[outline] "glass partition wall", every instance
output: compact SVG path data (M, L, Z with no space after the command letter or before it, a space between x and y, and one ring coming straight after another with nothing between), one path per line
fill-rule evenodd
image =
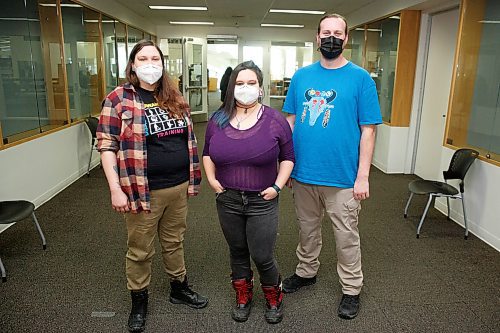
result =
M127 60L127 26L131 33L131 47L138 40L145 36L156 40L155 36L124 24L117 20L69 0L27 0L13 2L3 8L0 14L0 133L2 137L0 149L9 147L19 142L23 142L44 132L50 131L99 113L101 102L105 95L119 83L125 81L124 71Z
M463 0L462 7L456 63L454 74L454 83L448 113L448 124L446 134L445 144L454 148L471 147L479 151L484 159L500 166L500 23L500 3L496 0Z
M353 29L349 32L349 40L344 53L347 59L367 70L374 81L376 85L383 121L390 126L403 127L408 127L411 109L418 42L418 35L420 20L420 11L405 10L400 13L395 14L383 19L375 21Z
M100 85L103 81L102 64L100 60L101 52L101 47L99 25L100 14L85 7L64 6L72 2L64 0L61 3L62 19L64 35L64 41L65 59L67 78L67 89L69 98L70 116L72 121L82 119L100 112L100 105L103 98L103 90Z

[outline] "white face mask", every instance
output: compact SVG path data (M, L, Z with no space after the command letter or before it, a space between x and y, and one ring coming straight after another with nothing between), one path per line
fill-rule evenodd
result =
M235 86L234 96L236 100L240 103L244 105L248 105L252 104L257 101L258 97L259 99L260 89L256 86L251 85L243 84L245 85L241 85Z
M163 67L161 66L156 65L152 64L147 64L137 67L135 67L135 72L138 78L142 81L146 82L151 85L157 82L161 77L163 73Z

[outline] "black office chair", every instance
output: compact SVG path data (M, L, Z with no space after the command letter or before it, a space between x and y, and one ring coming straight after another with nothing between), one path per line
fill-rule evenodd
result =
M88 163L88 167L87 176L90 176L90 168L93 150L97 150L96 143L96 133L99 121L99 119L95 117L90 117L85 120L85 121L89 130L91 134L92 139L91 143L89 160Z
M468 239L468 230L465 205L464 202L464 179L467 172L474 161L478 157L479 153L472 149L463 148L456 151L452 157L447 171L443 171L444 182L428 180L416 180L409 183L410 196L406 205L404 212L404 218L407 218L407 214L410 203L414 195L429 195L428 201L417 229L417 233L416 237L419 238L421 228L433 198L438 197L447 197L447 208L448 212L447 217L449 221L450 217L450 206L449 199L460 199L462 203L465 227L465 234L464 238ZM459 190L446 182L450 179L460 179Z
M46 242L45 237L41 229L35 214L34 211L35 207L34 204L28 201L24 201L0 201L0 224L8 224L22 221L31 215L32 218L41 238L44 251L46 248ZM0 258L0 269L3 283L6 281L6 271Z

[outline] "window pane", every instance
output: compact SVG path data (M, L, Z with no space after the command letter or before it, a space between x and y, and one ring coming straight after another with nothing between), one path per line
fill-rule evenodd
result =
M350 31L349 34L349 39L343 54L347 59L359 66L363 66L363 51L365 43L364 37L365 33L364 28L357 28Z
M116 51L115 24L115 20L111 18L102 15L102 22L103 43L104 53L105 77L105 89L107 94L116 87L118 82L118 73Z
M368 25L367 32L367 41L366 60L365 67L368 71L376 84L383 121L390 122L391 117L392 99L394 85L395 71L397 56L397 51L399 28L399 16L394 16Z
M128 42L128 54L130 54L132 50L136 43L143 39L143 33L142 31L137 29L130 26L127 26Z
M126 25L120 22L115 22L115 32L117 44L118 68L118 76L119 84L123 84L127 81L125 71L128 59L128 54L126 44Z
M457 147L472 147L478 149L483 155L500 162L500 23L500 3L495 0L481 0L479 1L465 1L463 27L461 33L457 72L452 99L449 126L447 136L447 143Z
M65 47L65 56L68 84L68 88L70 107L70 114L72 121L82 119L100 112L101 101L103 99L101 86L102 78L102 65L100 59L101 51L99 31L99 13L84 7L79 6L70 1L64 0L61 6ZM64 6L64 4L71 4L71 7Z
M182 51L183 45L181 39L168 39L168 56L165 56L165 64L166 70L174 84L178 87L181 92L183 92L182 85Z
M263 54L264 52L262 47L260 46L243 46L243 62L251 60L260 68L263 68Z
M52 7L46 6L39 6L35 0L21 1L14 2L8 6L4 6L0 14L0 121L2 126L3 142L7 144L63 124L65 120L65 112L64 103L61 103L59 111L54 104L53 83L57 83L59 78L57 70L52 76L43 69L50 68L51 59L49 46L54 46L54 56L56 60L52 63L56 64L60 57L58 29L54 28L49 35L44 34L45 30L40 28L40 16L46 26L58 25L55 1L52 1ZM42 54L42 42L48 51ZM51 1L41 1L43 5ZM46 95L48 89L51 96ZM51 108L48 113L48 103ZM45 87L46 78L48 83ZM55 44L50 43L55 40Z

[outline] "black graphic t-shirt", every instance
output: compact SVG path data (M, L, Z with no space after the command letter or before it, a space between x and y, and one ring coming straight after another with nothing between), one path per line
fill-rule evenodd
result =
M149 91L139 87L136 89L140 96L145 106L145 116L146 120L145 124L147 151L147 176L150 190L154 190L171 187L181 184L189 180L189 163L188 140L188 131L186 121L183 119L172 118L168 112L160 108L154 97L153 91Z

